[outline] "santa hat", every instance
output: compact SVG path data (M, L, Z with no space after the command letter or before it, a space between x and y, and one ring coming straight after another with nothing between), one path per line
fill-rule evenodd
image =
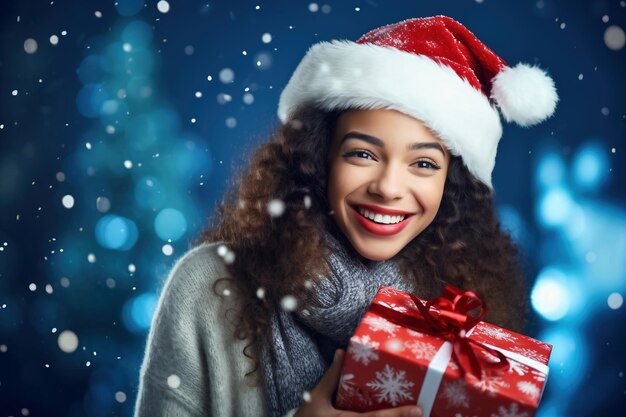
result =
M372 30L355 42L349 41L322 42L312 46L299 64L280 97L278 115L284 124L302 105L312 105L326 110L365 109L393 109L421 120L444 142L452 154L461 156L465 164L474 176L490 187L497 147L502 131L498 108L506 120L515 122L522 126L531 126L544 120L553 114L558 98L553 80L540 68L521 63L511 68L460 23L446 16L411 19Z

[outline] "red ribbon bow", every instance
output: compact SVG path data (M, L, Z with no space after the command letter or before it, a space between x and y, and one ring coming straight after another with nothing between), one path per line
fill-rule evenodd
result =
M446 285L443 296L428 300L425 305L418 297L408 294L421 314L403 313L379 304L372 304L370 310L395 323L414 330L443 338L451 342L453 346L453 355L463 373L469 373L480 379L482 375L482 367L495 370L506 371L510 365L508 360L502 352L488 347L481 343L466 337L467 332L480 322L486 313L486 305L474 292L461 290L451 285ZM487 360L486 356L476 354L480 350L486 352L498 359L498 361ZM478 310L478 314L470 315L470 313Z

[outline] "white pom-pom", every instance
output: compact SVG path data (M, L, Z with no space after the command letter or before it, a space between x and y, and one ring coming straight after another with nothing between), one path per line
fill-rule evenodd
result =
M513 121L521 126L529 126L539 123L552 115L558 101L558 97L554 83L551 77L540 68L520 63L513 67L506 67L493 79L492 92L491 96L496 102L507 122Z

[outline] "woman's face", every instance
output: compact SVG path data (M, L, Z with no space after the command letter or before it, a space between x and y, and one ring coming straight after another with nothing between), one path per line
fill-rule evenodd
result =
M329 156L329 167L328 200L336 223L359 254L370 260L385 260L393 257L432 222L440 206L449 162L449 154L440 140L420 121L397 111L381 110L352 110L344 112L339 116Z

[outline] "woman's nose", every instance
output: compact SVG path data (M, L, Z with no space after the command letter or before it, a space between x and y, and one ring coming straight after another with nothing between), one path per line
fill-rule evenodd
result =
M368 193L379 196L384 201L391 201L402 197L406 189L406 180L400 169L390 166L388 166L383 169L373 178L368 187Z

